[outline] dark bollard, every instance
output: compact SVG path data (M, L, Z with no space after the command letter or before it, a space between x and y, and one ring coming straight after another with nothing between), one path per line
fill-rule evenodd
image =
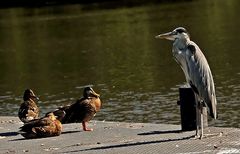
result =
M183 131L189 131L196 130L196 108L195 106L196 102L195 95L191 87L184 85L179 88L180 101L178 101L178 105L180 105L181 119L182 132ZM204 122L204 127L207 127L207 111L205 106L203 110Z
M183 86L179 88L179 92L180 100L178 104L180 105L181 121L182 131L189 131L196 130L196 115L195 100L195 96L193 91L191 87L190 87Z

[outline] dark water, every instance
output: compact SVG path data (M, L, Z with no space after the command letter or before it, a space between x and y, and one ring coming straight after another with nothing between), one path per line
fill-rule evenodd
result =
M239 12L240 0L229 0L207 1L162 4L129 8L85 10L81 5L60 6L37 8L13 8L0 10L0 115L16 116L19 105L22 101L22 95L25 88L31 87L40 98L39 105L43 114L61 105L73 102L82 95L83 87L90 85L100 94L103 102L103 108L94 119L101 120L136 122L143 122L180 124L179 108L176 104L178 97L178 87L185 83L185 78L180 68L172 58L171 49L172 43L164 40L157 40L153 37L160 33L170 31L179 26L183 26L187 28L192 38L200 47L208 59L215 81L218 104L219 119L214 122L210 120L210 124L217 126L225 126L240 127L240 80L240 69L239 65L240 57L240 28Z

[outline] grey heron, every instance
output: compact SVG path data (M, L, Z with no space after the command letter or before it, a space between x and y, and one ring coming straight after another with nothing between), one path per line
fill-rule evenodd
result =
M186 29L182 27L178 27L171 32L166 33L156 36L156 38L160 38L169 40L173 41L173 46L172 50L173 56L177 62L181 67L184 73L187 82L193 90L197 99L196 111L200 110L200 115L196 114L197 116L201 116L196 121L196 137L203 138L203 116L202 112L203 110L203 106L206 106L208 112L212 118L217 119L217 104L215 92L215 88L212 74L208 63L204 55L200 49L197 44L190 40L190 37ZM199 135L199 127L201 127L201 135Z

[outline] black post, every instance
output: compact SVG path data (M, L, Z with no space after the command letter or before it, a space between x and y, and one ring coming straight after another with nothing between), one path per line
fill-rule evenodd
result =
M180 104L181 120L182 131L189 131L196 130L196 102L195 95L191 87L189 86L184 85L179 88L180 100L178 103L179 106ZM207 127L208 123L207 122L207 112L205 106L203 110L204 122L204 127Z
M191 87L190 87L183 86L179 88L180 101L179 101L181 117L181 121L182 131L189 131L196 130L196 119L195 96L193 91Z

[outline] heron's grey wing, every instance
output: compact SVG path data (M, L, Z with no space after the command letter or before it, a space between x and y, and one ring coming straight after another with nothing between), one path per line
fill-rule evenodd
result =
M205 57L198 46L193 42L190 42L187 49L188 50L187 52L189 56L185 57L187 58L187 62L189 74L189 82L195 92L199 95L201 99L203 99L207 107L210 114L213 118L216 118L217 116L216 108L217 104L216 98L215 91L214 83L211 71L207 61Z

